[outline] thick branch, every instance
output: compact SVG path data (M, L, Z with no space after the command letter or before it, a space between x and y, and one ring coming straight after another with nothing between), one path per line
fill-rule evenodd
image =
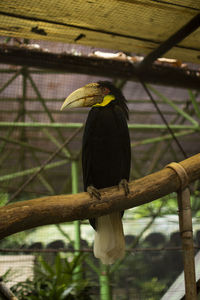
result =
M91 199L88 193L82 193L70 195L61 195L38 198L13 204L0 208L0 239L14 233L42 225L53 224L81 219L85 219L98 216L109 213L116 210L124 210L150 202L178 190L180 183L178 178L175 172L169 168L165 168L160 171L144 177L135 181L130 182L130 193L127 198L124 194L123 190L116 187L107 188L101 190L102 200ZM192 182L200 177L200 153L179 163L185 168L189 178L189 182Z

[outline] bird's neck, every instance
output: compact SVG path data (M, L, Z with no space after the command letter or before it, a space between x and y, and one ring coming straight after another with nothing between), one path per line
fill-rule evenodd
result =
M107 105L112 101L115 100L115 96L113 95L107 95L102 99L104 100L100 103L96 103L98 104L93 105L93 107L103 107Z

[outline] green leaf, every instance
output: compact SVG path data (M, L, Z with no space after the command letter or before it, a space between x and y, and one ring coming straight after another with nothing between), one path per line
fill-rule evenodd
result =
M55 275L55 273L53 269L42 257L43 256L39 256L38 260L39 260L40 265L41 265L43 270L50 275L53 276Z
M60 276L60 275L62 272L62 261L59 253L58 253L55 259L55 267L56 275L59 276Z
M85 288L88 286L88 281L82 280L77 280L74 275L78 267L84 258L84 255L74 255L71 261L68 259L63 259L59 253L55 259L53 264L49 265L45 260L45 257L39 256L38 255L37 266L35 270L35 275L32 281L27 279L25 282L21 282L16 285L12 287L13 292L15 291L16 296L20 299L29 300L62 300L89 299L87 298L82 298L85 292Z
M60 300L65 300L68 295L70 295L70 294L73 290L74 289L73 285L64 290L62 294L60 296Z
M3 192L0 192L0 206L4 206L7 202L9 198L8 194Z

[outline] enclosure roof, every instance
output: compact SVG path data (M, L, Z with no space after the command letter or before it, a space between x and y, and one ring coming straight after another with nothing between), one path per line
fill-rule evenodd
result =
M33 39L42 39L52 41L61 41L67 43L72 43L95 46L96 47L107 48L144 55L149 53L156 48L182 27L200 12L200 1L186 0L179 1L177 0L139 0L133 1L117 0L93 0L87 1L79 0L75 1L69 0L17 0L0 0L0 35ZM165 56L180 59L181 61L200 63L200 29L198 28L169 51Z

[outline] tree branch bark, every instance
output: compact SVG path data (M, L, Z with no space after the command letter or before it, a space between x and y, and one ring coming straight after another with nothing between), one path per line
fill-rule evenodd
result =
M130 190L130 194L127 196L124 195L124 191L116 186L100 190L102 199L91 198L87 192L70 195L61 195L38 198L26 201L19 202L0 208L0 238L28 229L43 225L52 224L58 224L58 223L100 216L115 211L120 211L141 205L155 200L178 190L180 186L180 182L178 177L174 171L169 168L165 168L160 171L156 172L137 180L130 182L129 186ZM193 182L200 177L200 154L198 154L180 162L188 174L189 182Z

